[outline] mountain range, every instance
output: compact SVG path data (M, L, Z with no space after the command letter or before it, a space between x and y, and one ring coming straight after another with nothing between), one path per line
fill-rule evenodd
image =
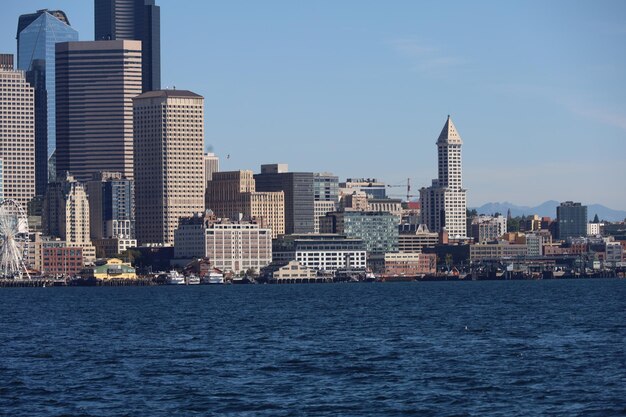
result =
M503 202L487 203L479 207L475 208L479 214L493 214L497 212L506 215L510 208L512 217L525 215L527 216L536 214L542 217L546 217L556 218L556 207L561 203L557 201L551 200L534 207L524 206L520 206L507 202ZM626 219L626 211L622 210L614 210L600 204L587 204L588 221L591 221L597 213L599 219L612 222L623 221Z

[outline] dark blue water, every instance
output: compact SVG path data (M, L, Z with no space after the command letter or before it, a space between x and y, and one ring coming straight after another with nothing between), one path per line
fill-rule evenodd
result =
M626 415L626 280L586 280L580 281L420 283L252 286L0 289L0 414L10 416L180 416L203 415L248 416L576 416Z

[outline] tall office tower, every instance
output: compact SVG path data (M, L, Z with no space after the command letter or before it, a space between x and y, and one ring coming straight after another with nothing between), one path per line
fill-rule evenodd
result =
M288 168L286 164L269 164L261 166L261 173L254 175L257 191L272 192L283 191L285 200L285 234L295 234L314 233L314 198L313 173L309 172L288 172Z
M123 177L121 173L107 172L94 173L93 179L86 183L90 207L90 226L92 239L114 238L125 239L134 239L135 229L134 180Z
M174 232L181 217L187 217L204 210L204 196L205 186L203 177L204 97L189 91L179 90L161 90L142 94L134 99L134 124L135 176L136 232L137 240L142 244L150 243L174 245Z
M56 44L56 99L57 137L56 166L57 178L64 178L67 171L81 181L90 180L94 173L102 171L113 172L120 172L127 178L133 178L133 98L141 93L141 43L137 41L91 41L89 42L68 42Z
M567 201L561 203L556 209L557 213L558 235L558 239L565 240L570 237L579 237L587 235L587 207L578 202Z
M421 223L426 224L431 231L439 232L444 228L450 237L467 237L466 210L466 190L462 188L461 152L462 140L449 115L437 142L438 154L438 179L433 179L431 187L420 188L421 214Z
M95 248L91 245L90 232L90 218L88 197L83 183L78 182L73 176L67 175L62 181L58 181L49 184L43 203L42 224L44 235L57 237L66 242L67 246L74 246L83 248L83 256L86 261L93 261L95 257Z
M142 52L143 60L142 69L143 79L142 92L160 90L160 7L155 4L155 0L95 0L95 40L138 40L142 42Z
M273 238L285 233L285 205L283 192L263 192L255 191L255 182L252 171L242 170L243 171L215 172L212 180L207 182L207 188L205 200L205 208L212 211L219 218L237 219L240 214L244 220L254 221L262 228L271 229Z
M4 185L3 174L3 163L1 158L0 161L0 200L4 199Z
M59 10L51 11L44 9L32 14L21 15L18 22L17 38L18 68L25 71L27 80L33 87L35 91L35 155L36 195L43 197L48 180L48 160L56 146L55 85L55 44L61 42L78 41L78 32L70 26L69 20L64 12Z
M0 159L2 159L4 198L16 200L26 211L28 203L35 195L35 131L34 108L34 91L25 78L25 74L21 71L16 71L9 66L12 59L5 55L0 55L0 61L4 63L0 69Z
M205 185L208 181L212 181L213 173L219 172L219 158L213 153L205 153L203 157L203 161L204 177Z

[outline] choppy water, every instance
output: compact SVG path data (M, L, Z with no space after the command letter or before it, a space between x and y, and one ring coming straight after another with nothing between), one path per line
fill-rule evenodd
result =
M180 416L203 415L248 416L574 416L626 415L626 280L588 280L584 281L489 282L181 287L0 289L0 414L10 416Z

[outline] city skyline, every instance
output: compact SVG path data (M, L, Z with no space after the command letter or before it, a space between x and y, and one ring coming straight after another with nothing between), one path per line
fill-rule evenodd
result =
M390 7L370 2L304 5L273 2L270 6L247 3L246 8L205 2L187 2L195 10L177 8L172 0L159 0L162 16L162 86L193 90L206 97L206 142L222 159L222 170L253 169L264 163L288 163L293 171L329 171L340 177L376 177L390 184L402 184L410 176L414 189L429 185L437 166L432 148L446 115L451 114L465 141L463 168L469 207L492 201L504 201L532 205L551 199L600 203L616 209L626 209L626 194L619 192L622 177L611 173L626 149L623 139L626 131L625 83L622 76L626 63L619 46L626 36L625 6L618 2L604 2L600 8L591 4L562 2L515 5L454 3L443 9L430 2L417 5L402 1ZM44 8L64 10L83 41L93 38L93 4L87 2L28 0L5 6L6 12L0 19L1 51L14 54L17 16ZM398 187L389 192L396 197L405 193Z

